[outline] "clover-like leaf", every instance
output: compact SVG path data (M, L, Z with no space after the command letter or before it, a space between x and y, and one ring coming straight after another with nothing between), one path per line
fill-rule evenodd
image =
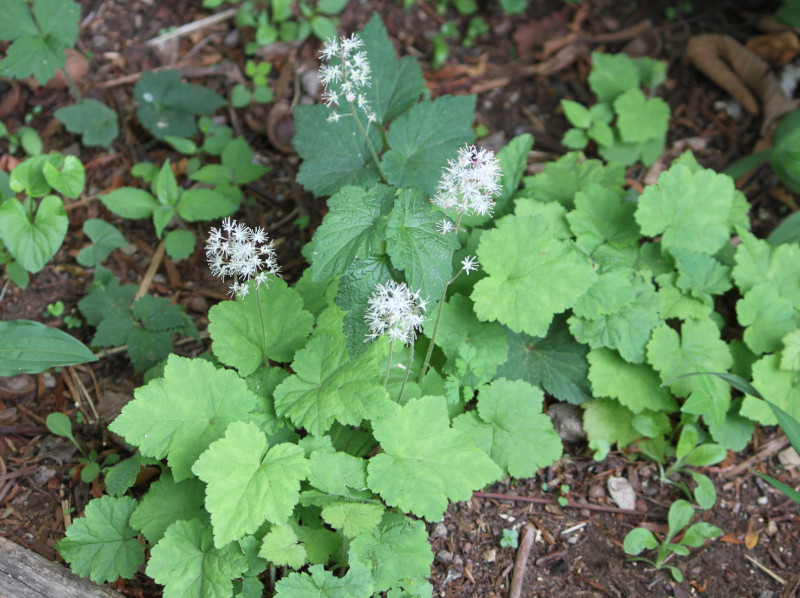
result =
M228 598L233 595L233 580L241 576L248 568L247 558L235 543L219 548L212 543L212 529L198 519L178 521L167 529L162 539L152 550L146 573L158 583L164 585L164 598Z
M480 389L477 413L473 410L454 419L454 428L462 430L469 434L484 451L507 473L516 478L533 477L539 468L549 466L562 455L562 443L549 417L542 412L544 395L540 389L521 380L511 381L501 378Z
M130 497L117 498L107 496L90 501L85 510L85 516L74 520L67 530L66 535L56 546L65 561L69 562L74 573L83 577L89 577L96 583L114 581L120 577L131 578L144 561L144 554L142 546L137 539L137 532L129 524L129 519L136 506L136 500Z
M212 307L209 313L209 332L213 342L214 353L222 363L236 368L242 376L250 376L267 358L279 362L289 362L311 332L314 318L310 313L304 310L302 298L298 292L291 288L281 279L270 280L269 288L250 293L242 299L222 302Z
M308 463L301 448L295 444L283 443L270 447L264 434L254 423L236 422L229 426L224 437L211 444L193 466L192 471L207 484L205 505L211 516L215 546L221 547L250 533L254 532L266 521L281 526L287 521L299 499L300 482L306 478L308 471Z
M586 257L570 243L553 238L548 234L545 223L531 217L508 216L497 222L497 227L483 233L477 252L480 262L488 276L478 281L471 296L475 304L475 312L480 320L497 320L514 331L537 336L545 335L554 315L567 309L593 284L597 276Z
M250 411L255 407L257 399L247 388L245 382L233 372L217 368L208 361L170 355L162 377L154 380L135 391L135 399L126 405L118 417L110 424L109 429L122 436L129 442L138 446L142 454L160 459L167 457L176 482L191 477L191 466L213 441L221 438L230 423L246 419Z
M350 364L343 337L339 336L320 335L311 339L304 348L297 352L292 367L295 373L279 385L274 392L275 408L278 415L289 418L295 425L306 428L313 436L321 436L328 430L334 421L351 425L359 425L363 419L371 419L380 415L391 403L385 390L380 383L377 357L374 351L368 351Z
M445 397L428 396L408 401L405 406L395 408L391 414L373 421L374 436L381 444L383 452L371 458L368 467L368 484L370 489L380 494L386 503L432 521L438 521L450 500L467 500L473 492L500 477L501 471L474 442L466 433L451 428Z

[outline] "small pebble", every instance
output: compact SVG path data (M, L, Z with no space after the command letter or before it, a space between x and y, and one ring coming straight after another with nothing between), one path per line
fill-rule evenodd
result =
M762 506L766 506L769 502L769 500L767 496L762 496L757 499L757 503Z
M441 563L447 565L451 564L453 562L454 558L453 554L446 550L441 550L436 553L436 560Z
M497 551L494 547L493 549L486 550L483 554L483 560L488 563L493 563L496 561Z
M431 532L430 537L433 539L443 538L448 535L448 531L446 525L441 522L437 522L434 526Z

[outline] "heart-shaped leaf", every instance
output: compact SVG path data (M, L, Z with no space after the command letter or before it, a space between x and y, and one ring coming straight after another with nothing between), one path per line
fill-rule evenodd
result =
M53 256L62 244L68 228L68 219L61 199L53 195L43 197L32 223L22 204L15 198L9 199L0 206L0 236L7 249L26 270L33 273L38 272Z

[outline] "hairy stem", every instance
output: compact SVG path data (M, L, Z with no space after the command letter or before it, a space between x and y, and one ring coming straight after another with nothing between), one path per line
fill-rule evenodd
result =
M413 341L410 345L410 355L403 382L400 391L398 395L397 402L400 403L409 377L414 358L415 343Z
M394 340L389 340L389 350L387 366L383 382L383 386L386 387L388 380L390 372L391 367L393 350L393 346Z
M263 356L262 361L262 365L265 366L267 365L267 343L266 330L265 323L262 310L260 298L260 285L256 287L256 297L261 327L262 337L262 352Z
M364 128L359 119L354 105L352 102L348 102L353 118L354 118L359 130L366 141L368 147L380 175L382 183L386 183L387 179L385 173L382 168L378 155L369 137L368 133Z

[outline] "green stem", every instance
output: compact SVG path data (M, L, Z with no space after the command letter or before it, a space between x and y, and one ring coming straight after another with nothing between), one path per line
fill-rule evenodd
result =
M260 296L260 286L257 286L256 291L256 296L259 316L260 320L262 336L262 344L263 354L262 365L267 366L267 344L266 329L261 305Z
M421 384L427 371L432 354L445 300L446 300L447 290L450 284L455 281L463 270L462 267L452 279L445 284L439 304L433 331L430 339L430 343L419 376L418 383ZM455 234L457 235L464 212L460 212L455 225ZM451 262L455 252L451 251L448 258Z
M359 119L354 105L352 102L348 102L353 117L362 135L365 139L368 147L378 170L381 177L382 182L386 183L387 179L386 175L382 168L379 158L375 149L369 138L367 131L364 128Z
M400 403L409 377L414 358L415 343L413 341L410 345L410 355L408 364L406 370L405 376L397 399L397 403Z
M61 70L69 87L71 92L79 104L83 101L82 96L77 86L72 78L69 74L67 70L66 65Z
M390 340L389 352L388 357L388 361L386 370L383 382L383 386L386 387L388 380L391 366L393 349L393 340Z

